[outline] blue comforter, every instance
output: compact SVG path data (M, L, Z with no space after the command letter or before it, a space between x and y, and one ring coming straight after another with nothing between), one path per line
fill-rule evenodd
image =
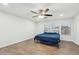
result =
M60 42L60 37L59 33L41 33L43 34L36 35L34 39L39 40L44 43L53 44Z

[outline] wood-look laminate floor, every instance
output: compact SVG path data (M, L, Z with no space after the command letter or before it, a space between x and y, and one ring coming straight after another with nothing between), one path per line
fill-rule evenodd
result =
M27 40L16 44L12 45L2 48L0 48L0 55L79 55L79 47L75 44L73 42L69 42L65 41L60 42L60 48L58 48L54 46L45 45L40 43L36 43L32 40L34 39L29 39L31 40Z

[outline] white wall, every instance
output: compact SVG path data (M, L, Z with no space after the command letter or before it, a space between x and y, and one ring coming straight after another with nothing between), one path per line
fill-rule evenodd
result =
M61 35L61 39L63 40L72 41L76 43L77 44L79 44L79 15L78 17L74 19L74 21L70 19L59 19L47 21L38 23L37 24L31 21L26 19L22 19L14 16L11 16L11 15L0 12L0 47L2 47L12 44L22 41L32 38L37 34L43 33L44 31L44 24L47 23L53 23L54 25L54 23L58 25L64 25L71 24L71 35L67 36Z
M74 42L79 45L79 15L77 15L74 19L74 35L73 33Z
M0 12L0 47L2 47L12 44L25 40L29 39L34 37L35 33L35 23L26 19L23 19L13 16L3 13Z
M60 26L61 25L66 25L71 24L71 35L61 35L61 40L63 40L72 41L73 39L72 35L73 29L72 31L73 27L73 24L72 26L73 22L71 19L57 19L55 20L47 21L38 23L37 28L37 33L39 34L44 32L44 24L49 24L50 23L55 24Z

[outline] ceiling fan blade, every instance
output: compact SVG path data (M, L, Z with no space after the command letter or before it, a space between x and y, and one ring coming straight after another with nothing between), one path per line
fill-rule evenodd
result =
M34 15L36 16L32 16L34 17L38 17L38 15Z
M43 16L54 16L51 14L46 14Z
M32 13L39 14L36 12L31 10Z
M44 10L38 10L39 12L40 15L43 11Z
M48 7L45 11L45 13L49 11L49 9Z

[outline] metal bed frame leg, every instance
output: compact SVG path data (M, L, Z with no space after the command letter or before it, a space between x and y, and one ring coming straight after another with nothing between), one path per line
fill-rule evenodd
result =
M57 48L59 48L59 43L56 44Z
M35 39L34 38L34 42L40 43L39 42L39 40Z

